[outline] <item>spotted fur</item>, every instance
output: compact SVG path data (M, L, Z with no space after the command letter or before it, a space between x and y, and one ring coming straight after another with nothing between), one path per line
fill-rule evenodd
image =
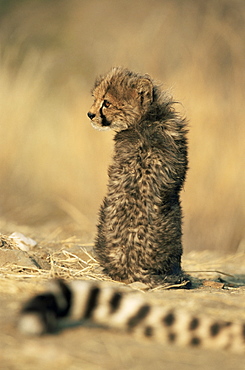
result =
M116 133L114 138L115 144L113 160L108 172L109 177L108 190L100 210L98 229L95 245L95 251L98 259L105 272L115 280L128 282L141 281L150 285L180 283L186 279L181 269L181 257L182 253L181 230L182 215L179 196L185 179L188 162L187 157L186 121L174 110L174 102L152 80L148 75L140 75L123 68L114 68L106 75L97 79L93 92L94 102L88 114L93 126L100 130L113 129Z
M50 290L34 297L26 303L21 313L19 328L23 333L38 335L56 332L63 327L64 320L72 326L74 322L82 324L87 320L101 326L119 329L134 333L140 336L161 342L185 346L216 349L224 349L242 353L245 352L245 323L235 323L216 320L203 316L196 316L181 310L154 305L146 301L141 294L124 293L111 286L85 281L74 281L68 284L60 280L54 280Z

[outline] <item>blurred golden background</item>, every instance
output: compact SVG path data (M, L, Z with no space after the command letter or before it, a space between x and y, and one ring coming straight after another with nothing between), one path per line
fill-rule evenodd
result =
M84 0L0 0L0 209L2 222L33 226L37 230L47 224L62 225L69 233L82 235L84 242L93 241L98 209L106 190L107 170L113 147L113 133L95 131L90 125L86 114L92 102L90 93L95 77L108 71L112 66L121 65L140 73L149 73L155 80L163 82L163 88L170 89L175 99L182 103L177 106L190 122L189 151L190 167L182 196L184 213L184 251L209 249L226 252L240 252L245 249L245 232L244 187L245 183L244 158L245 129L244 122L245 75L245 4L244 0Z

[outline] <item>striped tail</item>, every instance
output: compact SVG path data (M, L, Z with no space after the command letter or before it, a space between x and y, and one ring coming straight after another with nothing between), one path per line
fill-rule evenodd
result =
M89 320L99 325L126 330L151 339L155 339L164 343L172 343L177 345L230 350L237 352L245 352L245 324L215 320L205 316L196 316L186 311L153 305L145 300L142 295L122 293L111 286L85 281L74 281L68 284L60 280L54 280L49 291L34 297L22 308L19 324L19 328L23 333L38 335L56 332L61 329L65 319L71 324L75 322L80 324L85 320Z

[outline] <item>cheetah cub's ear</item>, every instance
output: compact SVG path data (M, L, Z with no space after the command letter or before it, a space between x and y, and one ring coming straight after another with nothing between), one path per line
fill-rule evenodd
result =
M146 110L153 101L153 84L150 78L146 74L145 76L139 79L137 84L137 88L138 94L140 98L142 107Z

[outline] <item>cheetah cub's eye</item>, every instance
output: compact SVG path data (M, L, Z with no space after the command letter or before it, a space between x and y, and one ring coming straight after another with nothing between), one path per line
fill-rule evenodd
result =
M104 100L103 102L103 106L107 108L108 108L112 105L111 104L108 100Z

